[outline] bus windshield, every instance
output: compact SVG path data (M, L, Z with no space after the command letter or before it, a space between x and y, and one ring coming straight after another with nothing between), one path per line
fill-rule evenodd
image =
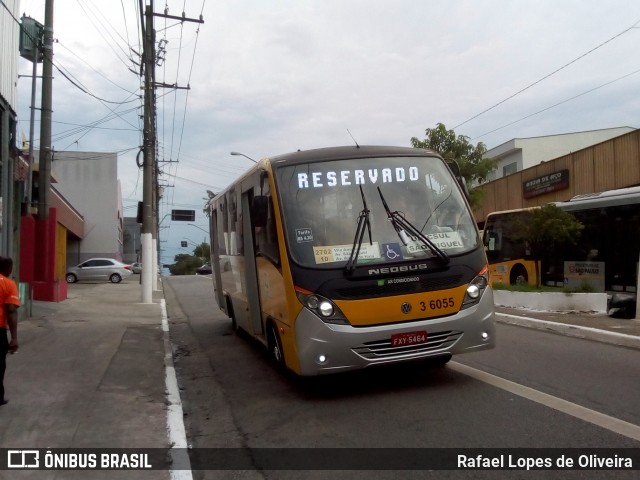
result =
M276 169L281 209L290 253L293 260L301 266L320 268L341 268L352 262L355 266L436 258L441 260L476 249L479 244L477 229L455 180L443 161L438 157L418 156L408 157L357 158L281 166Z

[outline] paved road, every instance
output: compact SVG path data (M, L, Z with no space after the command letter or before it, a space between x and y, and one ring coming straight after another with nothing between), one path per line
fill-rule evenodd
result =
M471 356L459 357L458 361L509 380L527 385L538 390L635 424L640 426L640 381L640 365L637 360L640 352L634 349L614 347L608 344L552 334L542 331L501 324L499 328L499 348L490 351L478 352Z
M343 375L300 380L275 370L258 344L231 332L229 321L218 310L213 299L210 279L203 277L166 278L165 291L180 385L186 416L188 438L194 447L363 447L542 448L640 447L639 407L632 400L637 397L637 367L621 368L638 354L633 350L499 324L499 345L496 350L461 356L443 369L425 368L423 364L370 370ZM443 478L443 472L352 472L339 478ZM566 478L574 473L576 478L636 478L630 472L568 472L547 471L544 478ZM526 478L525 472L447 472L446 478ZM278 472L278 476L263 474L268 478L300 478L300 472ZM319 471L309 478L335 478L335 473ZM195 478L221 478L209 472L195 472ZM598 358L607 359L594 368ZM249 472L256 477L265 472Z
M390 450L388 446L552 446L637 446L638 426L635 350L499 324L500 343L497 350L459 357L445 369L425 369L421 365L374 370L341 376L302 380L277 372L267 360L263 350L247 339L234 335L212 300L211 280L205 276L164 279L174 349L164 328L161 292L156 292L153 304L142 304L139 283L70 285L70 299L57 304L37 302L33 317L20 323L21 351L10 357L6 386L11 403L0 408L0 448L168 447L187 440L178 434L186 418L189 443L197 447L224 447L225 458L229 456L228 447L239 447L245 467L260 464L259 447L314 447L298 460L336 461L335 454L315 447L341 447L341 452L356 452L348 447L384 446L383 452L400 455L407 450ZM12 471L10 478L169 478L169 472ZM299 472L248 471L194 472L196 478L300 478ZM347 478L429 478L428 472L348 472ZM456 472L453 478L504 478L503 472ZM336 478L335 472L319 471L303 475L310 478ZM545 477L566 478L561 473L584 477L585 472L545 472ZM182 391L171 380L174 358L179 371ZM588 320L599 326L610 320L591 316ZM362 452L349 460L363 461ZM608 472L598 472L597 479L609 476ZM172 474L192 474L178 469ZM633 329L634 323L621 325Z

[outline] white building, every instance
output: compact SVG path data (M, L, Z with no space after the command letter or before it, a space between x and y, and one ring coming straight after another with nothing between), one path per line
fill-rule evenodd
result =
M105 257L122 260L123 250L123 211L120 184L117 175L117 153L68 151L70 152L55 152L52 164L53 175L57 182L52 185L84 218L84 234L82 239L72 236L67 237L67 266L75 265L89 258L96 257Z
M499 158L498 168L487 177L488 182L533 166L542 162L551 160L624 134L636 129L631 127L620 127L597 130L527 138L515 138L486 152L485 158Z

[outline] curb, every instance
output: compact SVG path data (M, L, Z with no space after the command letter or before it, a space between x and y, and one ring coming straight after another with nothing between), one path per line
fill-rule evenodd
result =
M631 348L640 349L640 337L593 328L560 323L503 313L496 312L496 321L507 324L540 330L549 331L568 336Z

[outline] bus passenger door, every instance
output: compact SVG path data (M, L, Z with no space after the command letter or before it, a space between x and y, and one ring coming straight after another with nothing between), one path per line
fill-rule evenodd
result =
M254 195L253 188L242 192L242 213L243 239L246 291L250 322L254 335L264 335L261 311L259 286L257 273L255 243L255 234L253 226L252 211L252 203Z
M216 299L219 307L221 309L228 315L230 315L224 297L222 282L221 271L224 267L220 261L220 247L218 227L218 210L215 209L211 212L210 221L211 254L210 263L212 267L213 275Z

